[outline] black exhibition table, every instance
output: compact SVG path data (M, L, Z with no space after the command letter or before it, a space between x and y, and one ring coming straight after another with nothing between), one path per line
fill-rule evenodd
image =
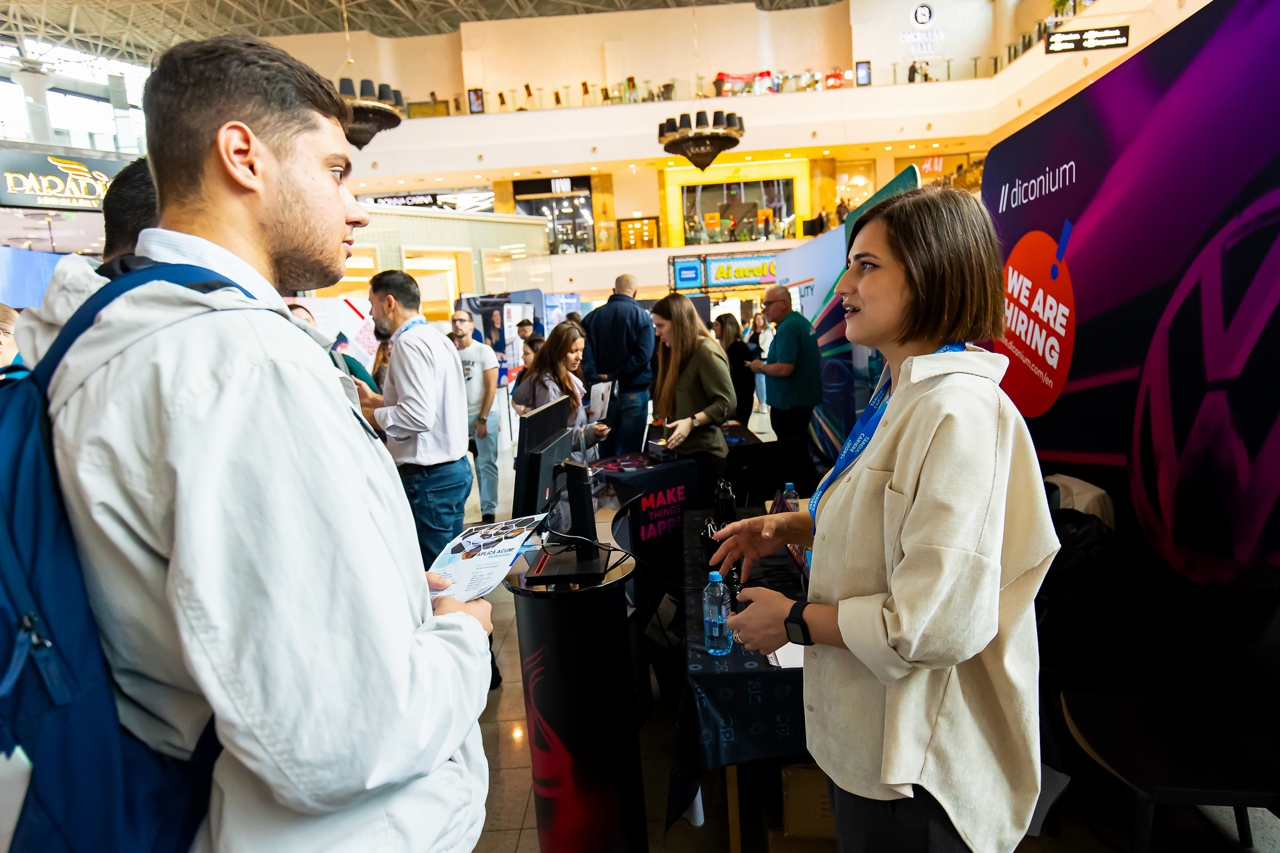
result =
M764 656L735 643L729 655L715 656L706 652L700 600L710 567L703 561L699 532L710 514L703 510L684 513L685 660L686 678L678 709L667 806L667 828L686 811L698 792L702 772L752 761L800 756L806 753L803 701L803 669L774 667ZM798 600L803 594L799 570L784 548L777 553L755 563L747 586L765 586ZM762 514L760 509L739 511L739 519Z

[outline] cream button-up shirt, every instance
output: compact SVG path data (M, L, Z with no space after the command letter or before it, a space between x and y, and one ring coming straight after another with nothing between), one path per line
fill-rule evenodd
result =
M1039 792L1038 655L1033 599L1059 546L1051 522L1034 446L1021 414L998 386L1008 359L970 346L967 351L908 358L874 438L852 467L829 487L818 510L809 601L838 605L840 633L849 650L817 645L807 652L804 680L808 747L818 764L842 789L864 797L886 800L910 796L918 784L938 799L969 846L979 853L1013 850L1027 828Z

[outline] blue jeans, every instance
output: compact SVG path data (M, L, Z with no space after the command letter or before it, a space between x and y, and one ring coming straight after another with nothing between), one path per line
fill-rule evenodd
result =
M643 450L642 444L648 423L649 390L633 392L623 392L611 400L605 422L610 429L610 434L598 445L601 459Z
M482 515L496 515L498 484L498 470L497 463L500 417L495 405L487 417L487 436L483 439L475 437L474 419L469 427L470 436L475 439L477 451L475 459L477 485L479 489L481 511Z
M415 519L418 537L425 567L429 570L435 559L451 540L462 532L464 523L464 510L472 481L471 466L465 457L456 461L435 466L418 473L402 475L402 482Z
M767 404L765 393L766 386L765 375L761 373L756 375L755 380L756 392L755 390L757 401L761 404Z

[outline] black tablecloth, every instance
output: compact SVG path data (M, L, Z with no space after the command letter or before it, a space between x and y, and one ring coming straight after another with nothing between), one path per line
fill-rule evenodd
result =
M747 445L763 444L762 440L744 424L736 424L734 425L723 425L721 428L731 453L735 447Z
M713 656L706 651L700 599L710 568L703 561L698 532L709 516L705 511L686 512L683 520L686 635L686 678L678 709L667 808L667 827L683 814L697 793L702 771L755 760L802 755L806 750L803 704L803 670L773 667L764 656L735 643L729 655ZM796 600L803 595L799 571L785 550L753 564L749 586L762 586L777 590ZM762 514L758 509L739 512L740 519Z

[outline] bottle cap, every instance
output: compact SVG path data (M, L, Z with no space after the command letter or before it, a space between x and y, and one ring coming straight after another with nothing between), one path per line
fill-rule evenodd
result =
M709 573L709 580L712 582L722 582L722 577L719 571L713 571Z
M794 483L788 482L785 485L785 491L794 491Z

